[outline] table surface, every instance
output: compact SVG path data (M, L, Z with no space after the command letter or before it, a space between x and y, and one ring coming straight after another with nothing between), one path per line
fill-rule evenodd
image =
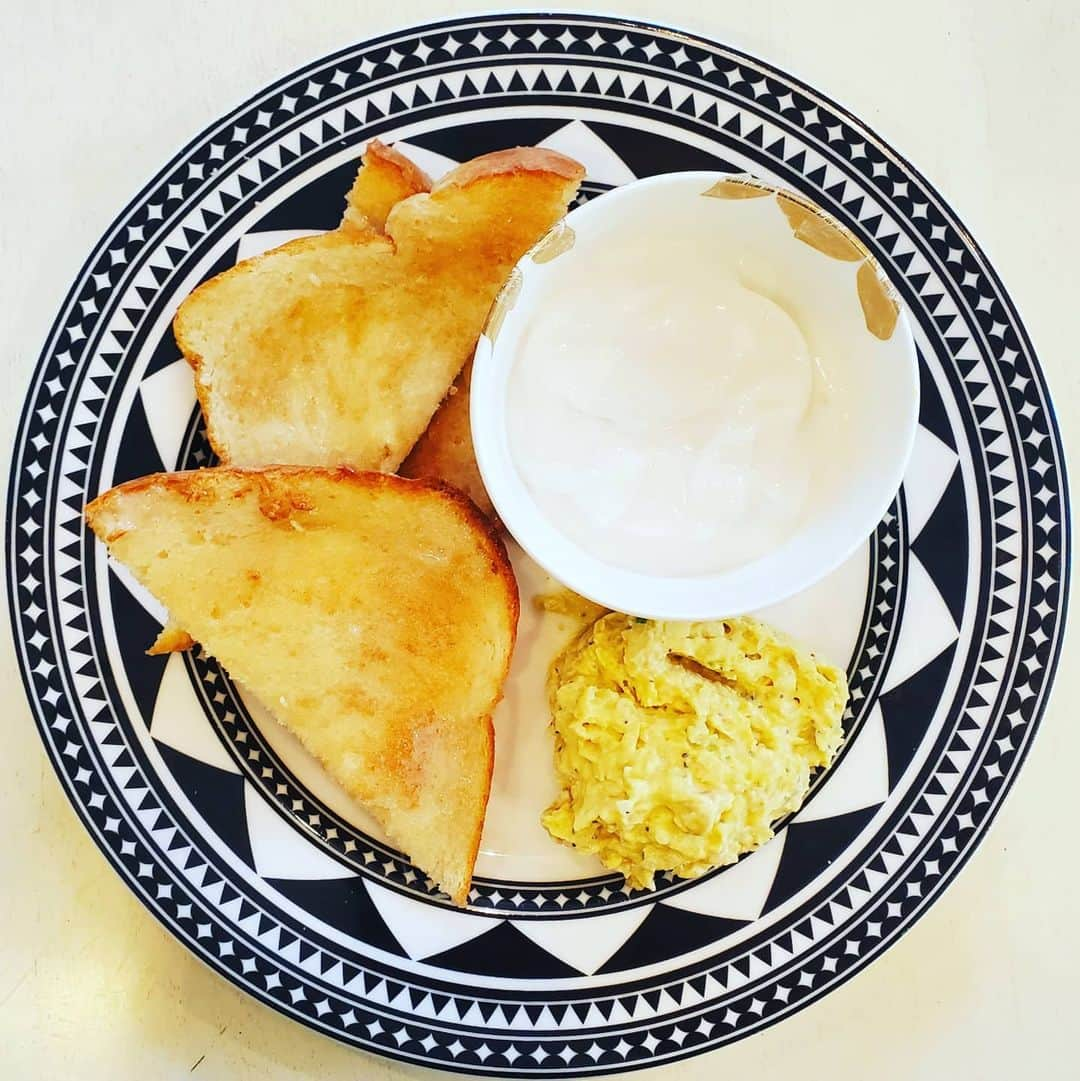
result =
M1067 444L1074 444L1080 415L1080 367L1075 361L1077 206L1080 8L1074 0L932 0L715 4L702 0L599 0L594 6L684 27L765 57L847 106L917 165L963 218L999 271L1024 316L1048 377ZM137 187L198 130L267 81L339 46L400 25L475 10L480 5L422 2L236 0L220 3L22 2L18 22L0 39L0 263L4 393L0 403L4 475L23 394L47 328L85 254ZM1080 751L1080 665L1074 635L1060 667L1055 695L1026 767L988 837L955 884L909 934L858 977L785 1023L707 1056L637 1075L679 1081L724 1075L845 1079L1005 1079L1023 1071L1044 1081L1077 1076L1070 1016L1079 1004L1078 866L1070 803ZM9 1078L218 1078L421 1079L435 1074L373 1058L335 1044L260 1006L205 968L148 915L101 858L65 801L39 744L22 692L5 620L0 655L6 782L0 790L0 1073Z

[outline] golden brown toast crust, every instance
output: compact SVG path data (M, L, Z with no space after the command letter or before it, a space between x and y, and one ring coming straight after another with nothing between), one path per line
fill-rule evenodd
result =
M459 810L447 827L458 834L446 857L452 861L448 890L457 904L466 903L472 868L477 855L489 793L494 759L494 734L491 718L509 669L519 612L519 602L515 578L501 539L486 517L462 494L439 482L415 481L379 473L358 473L347 468L333 470L313 468L273 468L258 470L237 470L224 467L177 474L158 474L131 481L98 497L86 509L86 518L94 531L113 551L154 593L154 583L163 583L186 554L201 559L192 548L185 553L182 544L167 527L162 533L161 517L177 513L177 508L191 506L198 514L180 511L184 520L197 531L202 545L203 529L216 529L214 513L234 514L231 508L236 507L243 536L251 539L240 546L247 551L258 550L252 529L278 538L272 543L278 555L297 538L296 545L305 544L305 532L327 528L324 514L345 514L345 522L356 521L352 508L361 506L337 494L342 487L371 492L394 493L390 514L404 509L402 543L408 547L408 531L413 521L411 507L418 498L431 514L439 507L434 519L429 518L423 528L430 530L431 522L444 523L447 516L464 527L460 530L450 529L448 523L438 525L439 536L449 536L448 542L458 554L447 567L446 574L454 574L452 566L476 577L476 588L484 591L483 611L500 614L491 616L500 628L498 640L492 638L493 658L500 657L498 671L474 666L489 663L469 645L467 654L460 652L465 630L460 613L450 638L441 638L438 628L452 626L430 616L431 606L438 607L442 598L425 590L422 597L411 596L407 585L395 595L409 596L414 607L376 616L374 624L382 629L393 625L405 628L403 640L385 631L375 641L362 637L359 641L365 649L374 650L378 659L362 661L368 667L358 670L356 689L367 703L367 693L375 694L374 703L382 692L370 680L389 679L395 670L432 674L433 699L427 699L425 691L410 683L401 684L410 703L401 706L394 720L385 714L384 707L362 704L348 714L350 724L370 724L373 717L378 718L372 737L382 739L381 776L394 779L388 790L393 795L381 796L377 785L391 783L373 781L370 766L363 776L354 776L332 756L324 756L325 742L308 745L339 781L383 820L380 808L389 807L389 820L384 821L393 836L409 851L416 843L415 838L394 835L394 807L419 806L423 813L429 798L442 807L440 790L428 791L420 778L430 776L418 763L426 762L431 747L444 746L442 742L431 745L424 740L450 740L444 747L470 746L468 768L460 770L469 785L465 814ZM256 693L261 693L259 681L243 670L253 642L264 640L245 623L248 644L241 649L236 640L227 641L215 616L191 611L184 613L185 622L197 626L201 617L203 630L210 626L208 647L216 652L237 679L251 684ZM451 649L451 656L471 658L466 669L438 672L431 668L443 648ZM320 719L326 712L326 703L352 700L339 697L348 690L339 687L332 696L327 685L325 696L317 689L326 686L320 681L316 690ZM261 577L254 567L241 574L218 563L216 569L223 582L244 581L246 577ZM405 653L383 652L377 647L399 641L402 649L420 648L420 654L411 658ZM344 618L346 627L359 618L359 609L349 608L345 616L333 616L335 627ZM169 587L181 597L190 590L192 578L187 577ZM228 592L223 604L237 613L244 599ZM297 694L293 708L301 701L301 687L268 691L272 695ZM348 538L348 525L341 539L348 545L365 544L363 530L355 542ZM370 508L382 518L384 503L365 503ZM364 597L371 596L375 605L379 603L378 591L362 592ZM258 557L244 555L239 557L243 567ZM163 538L174 537L171 550L159 550L159 546L169 547ZM344 643L342 657L351 656L352 645ZM266 589L272 584L267 570L267 581L252 588ZM295 732L307 744L303 725ZM458 584L470 597L474 587ZM437 712L425 717L424 710L428 705ZM276 568L280 580L282 563L267 565ZM274 708L278 698L273 697L266 703ZM252 618L245 605L244 621ZM210 599L215 603L221 598L215 592ZM459 768L450 761L455 777ZM462 679L466 681L459 690L454 689ZM437 569L434 581L445 572ZM207 567L207 574L215 573L215 567ZM465 702L469 703L463 715L460 711ZM235 541L228 550L236 554ZM424 604L424 597L430 597L431 605ZM360 626L373 626L370 619ZM336 716L331 705L329 717ZM435 757L445 757L445 749ZM264 607L262 619L268 618ZM239 670L232 664L236 658ZM169 605L168 597L160 597ZM144 538L137 536L142 529Z
M479 180L492 177L530 173L556 176L572 182L579 182L585 178L585 168L580 163L558 152L538 147L516 147L488 153L461 164L449 172L434 185L433 192L452 186L464 187Z
M520 614L516 579L500 532L491 521L463 491L437 478L412 478L372 471L359 471L349 467L271 466L254 469L221 467L153 474L133 479L106 491L87 504L84 513L91 528L105 544L114 538L101 532L101 510L117 495L143 491L157 487L170 488L183 493L186 499L195 502L214 493L216 475L227 473L238 478L248 478L253 486L260 484L260 479L277 480L315 475L363 488L387 488L402 491L426 491L438 493L455 506L456 516L470 523L485 539L494 569L506 584L512 600L513 620L515 627ZM269 518L273 513L263 510Z

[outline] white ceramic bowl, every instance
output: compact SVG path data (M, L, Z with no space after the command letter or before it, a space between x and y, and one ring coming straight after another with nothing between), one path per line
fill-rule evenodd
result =
M476 350L471 389L471 425L477 461L490 497L511 535L552 576L575 591L611 609L644 617L687 620L720 618L768 606L809 587L844 561L870 534L898 490L911 450L918 417L919 387L917 358L909 323L878 268L859 243L819 209L798 196L752 178L699 172L660 175L614 190L573 211L519 263L495 306ZM849 349L857 360L858 445L833 465L844 482L835 486L836 496L810 506L787 541L751 562L717 574L659 577L611 565L587 552L545 514L514 464L508 430L507 392L509 374L522 355L518 347L534 313L551 302L552 285L573 261L586 270L615 230L634 229L652 216L694 235L693 255L706 275L720 245L734 245L762 267L779 267L792 295L780 299L789 311L796 311L809 339L816 333L814 320L828 321L829 347ZM598 278L594 289L600 299L606 283Z

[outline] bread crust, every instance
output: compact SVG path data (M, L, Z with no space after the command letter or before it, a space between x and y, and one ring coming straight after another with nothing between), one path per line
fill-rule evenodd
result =
M450 186L465 187L473 183L494 177L519 175L524 173L553 175L568 181L580 182L585 177L585 169L579 162L555 151L539 147L517 147L492 152L475 158L456 167L439 180L431 189L434 194Z
M272 466L253 468L219 466L171 473L161 472L129 480L99 495L86 506L84 513L91 528L99 538L107 543L111 538L104 533L100 517L111 500L123 494L131 494L158 487L176 490L189 501L198 501L200 487L209 495L216 489L215 477L227 475L240 481L250 481L248 488L256 487L261 477L272 480L290 478L319 477L365 489L387 488L402 491L426 491L437 493L454 506L458 517L469 522L483 537L495 571L503 582L512 601L513 619L515 627L520 613L516 578L500 532L467 494L437 478L412 478L372 471L360 471L347 466L328 467L314 466Z
M367 145L362 156L363 163L379 163L395 171L401 177L403 186L414 192L430 190L432 183L431 178L410 159L397 150L395 146L382 143L379 139L372 139Z

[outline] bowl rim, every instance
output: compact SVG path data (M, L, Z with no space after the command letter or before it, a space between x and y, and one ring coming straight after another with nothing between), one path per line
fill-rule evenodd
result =
M917 349L908 314L895 286L863 243L831 215L803 194L750 173L697 170L653 175L615 188L570 211L518 260L491 307L475 351L470 387L470 423L475 459L488 494L508 534L537 563L563 585L603 607L639 617L670 620L706 620L733 616L774 605L809 588L843 564L869 537L899 491L915 443L920 405L920 379ZM796 543L807 531L797 528L785 542L758 559L719 573L679 576L652 575L603 562L569 537L541 509L518 470L508 449L498 446L505 429L505 387L513 362L497 355L500 326L509 311L515 307L536 254L577 221L619 211L619 203L650 187L714 185L723 180L761 190L762 195L782 195L818 216L850 241L884 284L899 308L894 333L901 336L907 361L905 386L908 406L892 463L881 483L881 497L865 500L866 507L842 544L829 545L827 555L807 561L805 547ZM751 572L768 557L776 557L790 548L801 557L781 565L802 565L802 572L779 575L755 586Z

